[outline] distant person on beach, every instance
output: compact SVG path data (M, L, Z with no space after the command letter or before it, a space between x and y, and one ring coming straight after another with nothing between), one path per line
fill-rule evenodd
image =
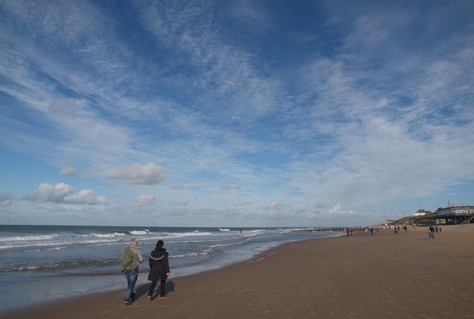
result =
M130 305L135 297L134 288L138 278L139 269L138 268L139 264L143 261L142 253L138 247L138 240L135 238L131 238L129 246L124 249L121 259L121 263L122 271L125 275L127 282L127 291L124 297L124 301L123 301L125 305Z
M395 225L394 228L394 234L399 234L400 226L399 225Z
M165 297L166 281L170 274L169 260L168 259L169 255L164 247L164 243L162 240L158 240L155 249L150 253L149 260L150 272L149 270L148 280L151 281L149 288L147 299L147 302L151 302L153 297L154 291L156 287L159 279L160 283L160 288L159 297Z
M434 236L435 228L432 226L429 227L428 235L430 239L434 239Z

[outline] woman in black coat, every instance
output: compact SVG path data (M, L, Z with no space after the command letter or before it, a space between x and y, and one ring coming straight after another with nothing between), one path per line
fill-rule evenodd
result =
M158 280L160 281L160 290L159 297L165 297L166 280L170 274L170 271L168 257L168 253L164 247L164 243L161 239L156 243L156 248L150 253L149 260L150 271L148 277L151 282L148 293L147 299L148 303L152 301L153 294L157 284Z

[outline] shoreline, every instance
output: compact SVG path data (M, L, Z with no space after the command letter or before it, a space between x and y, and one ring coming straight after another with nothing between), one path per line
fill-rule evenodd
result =
M251 260L198 274L169 279L167 285L167 297L156 299L150 304L145 303L148 281L137 286L137 299L131 306L123 306L122 302L124 289L94 293L1 312L2 318L122 318L139 315L151 316L159 312L159 316L183 318L241 318L244 314L246 318L306 318L317 316L324 318L374 318L383 315L392 318L474 318L474 305L471 299L474 294L473 270L474 266L474 225L444 226L441 233L437 233L434 240L428 239L426 227L409 228L408 234L395 234L390 230L381 230L372 236L361 231L355 232L354 237L339 237L312 239L284 244L261 253Z
M197 228L192 232L187 229L166 227L143 229L132 227L120 234L115 227L91 226L77 230L72 230L62 227L47 228L32 225L33 229L19 225L19 229L6 229L13 235L18 234L19 239L23 233L29 240L30 246L24 243L29 241L15 241L21 249L16 252L7 252L2 258L2 271L0 275L0 313L15 309L38 305L43 303L92 293L122 289L124 279L117 258L126 246L123 239L128 240L127 232L140 233L142 252L146 252L155 245L157 235L171 240L173 278L177 278L223 267L253 258L260 253L286 242L296 241L310 238L339 236L343 233L301 231L297 229L277 229L271 230L249 229L243 232L212 230L205 228ZM148 264L141 264L138 284L147 282ZM29 261L24 261L22 250L29 251L30 247L41 247L33 251ZM77 233L81 234L81 240L71 248L69 244ZM92 248L97 260L84 252ZM34 270L41 267L44 261L45 267L39 271ZM35 232L34 236L28 235L28 231ZM188 242L194 243L188 248ZM38 242L44 238L46 242Z
M62 266L63 260L79 260L78 265L93 265L92 257L83 255L83 251L71 251L67 248L67 244L71 239L71 234L67 230L57 242L48 242L46 247L57 245L62 249L52 249L55 260L43 263L51 270L47 272L15 272L3 271L0 275L0 293L3 297L0 301L0 313L19 308L23 308L40 304L93 293L117 290L122 288L124 279L119 266L108 267L97 271L81 268L63 271ZM217 231L208 233L206 229L199 229L203 235L199 235L199 244L190 248L186 247L187 238L197 238L194 231L191 236L188 230L162 228L151 230L135 230L142 233L142 252L145 252L157 241L153 239L160 230L165 238L175 235L185 240L174 240L172 251L177 251L177 257L172 253L172 260L173 277L176 278L221 268L233 264L252 259L260 253L286 242L296 241L304 239L340 235L332 232L304 232L293 229L285 231L274 231L250 230L244 234L235 235L235 232L221 232ZM92 242L87 242L100 258L99 265L105 261L113 259L120 255L125 246L117 245L114 239L110 240L114 245L114 251L105 251L94 246L96 234L103 234L108 238L116 238L115 230L108 227L89 227L79 231L86 238L91 238ZM3 269L19 267L24 267L23 259L14 258L4 259ZM48 248L36 251L36 256L32 256L33 264L32 268L37 267L49 252ZM141 265L137 284L147 284L148 265L146 263ZM37 231L42 237L50 237L62 231L61 227L52 231L43 229L39 225ZM21 257L22 253L18 251L17 256ZM193 254L201 250L202 254ZM66 251L66 255L62 255L62 251Z

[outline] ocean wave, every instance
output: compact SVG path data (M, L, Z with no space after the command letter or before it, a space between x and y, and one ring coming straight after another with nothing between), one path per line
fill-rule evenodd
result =
M31 250L29 251L41 251L41 249L39 248L50 247L54 245L54 244L50 242L35 242L37 243L29 242L15 242L17 243L0 245L0 251L3 250L14 249L12 248L19 249L30 248Z
M245 233L262 233L268 231L264 229L252 229L250 230L245 230Z
M64 261L58 263L44 264L34 265L30 264L26 265L20 265L2 270L2 272L58 272L62 271L83 269L92 267L99 268L109 266L117 265L117 270L120 266L120 259L114 258L115 259L91 260Z
M159 238L164 240L169 239L175 239L189 237L201 237L210 236L214 235L210 232L204 232L194 231L192 232L152 232L148 233L145 239L152 239Z
M115 245L118 241L111 239L116 237L92 237L98 239L83 239L78 241L71 238L67 239L59 240L28 241L21 241L4 243L3 245L0 241L0 251L7 251L13 249L20 250L24 252L38 252L46 250L56 250L67 249L71 247L88 246L102 246Z
M196 244L216 242L220 242L224 239L222 238L204 238L202 239L193 239L174 241L171 240L167 242L170 243L189 244ZM229 239L235 239L231 237L230 237Z
M132 235L138 236L142 235L146 235L150 233L151 232L147 229L143 229L145 230L133 230L129 231L129 234Z
M240 242L228 242L230 243L226 243L210 245L209 244L208 249L209 251L226 247L230 247L242 245L244 243Z
M38 241L51 240L58 237L58 235L54 234L50 234L52 235L34 235L22 236L18 236L0 237L0 243L3 242L15 242L34 241Z
M189 252L182 254L170 255L170 259L191 257L195 256L204 255L207 253L205 252Z
M122 237L128 235L124 233L115 232L113 233L93 233L89 235L89 236L101 238L109 238Z

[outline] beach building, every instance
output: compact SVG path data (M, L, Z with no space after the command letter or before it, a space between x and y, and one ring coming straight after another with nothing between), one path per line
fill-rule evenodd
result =
M438 208L436 212L438 215L438 223L449 224L473 223L474 223L474 206L450 206L445 208Z
M430 211L426 211L422 209L418 210L415 214L414 212L413 216L424 216L431 213Z

